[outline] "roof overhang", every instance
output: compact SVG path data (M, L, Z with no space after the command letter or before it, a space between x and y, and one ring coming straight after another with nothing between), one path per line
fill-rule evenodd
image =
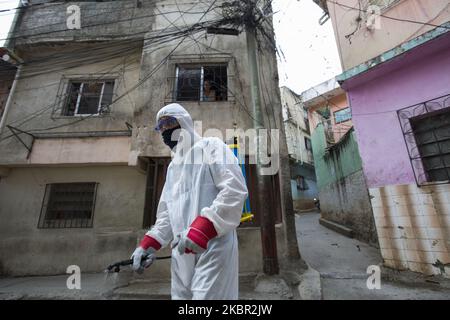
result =
M448 22L430 31L404 43L380 55L346 71L336 77L336 79L341 86L345 89L347 89L352 86L352 82L361 77L367 75L371 70L377 69L377 70L391 62L399 60L401 58L405 57L406 54L411 53L417 48L434 41L441 37L450 38L450 22ZM427 52L433 50L432 45L430 48Z
M301 94L302 100L306 109L310 108L334 98L343 94L345 94L345 92L340 86L336 79L333 78L320 84L305 91Z

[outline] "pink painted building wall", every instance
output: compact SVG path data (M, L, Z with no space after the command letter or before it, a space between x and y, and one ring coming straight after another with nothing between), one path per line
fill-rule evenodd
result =
M356 131L365 174L369 188L379 187L389 185L411 184L415 183L414 173L410 161L397 114L397 110L445 95L450 93L450 33L429 42L373 69L345 82L343 86L347 91L353 115L353 121Z
M411 162L397 111L409 107L450 94L450 32L447 33L403 53L387 62L381 63L389 54L381 56L378 61L367 62L361 69L373 63L378 65L344 82L343 87L347 92L352 110L355 130L363 165L364 174L368 186L380 249L385 266L399 270L409 270L430 275L442 275L450 279L450 184L430 185L418 186ZM449 107L448 101L440 105L441 108ZM406 45L395 50L403 51ZM416 115L414 112L407 117Z

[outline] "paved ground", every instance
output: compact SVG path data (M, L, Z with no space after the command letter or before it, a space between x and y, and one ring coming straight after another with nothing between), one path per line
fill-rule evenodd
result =
M322 226L318 223L319 213L297 215L296 221L298 238L303 259L313 268L320 273L322 293L324 299L450 299L450 289L445 289L442 282L433 284L418 278L417 274L412 278L408 276L399 276L403 282L398 282L395 276L394 281L382 279L380 290L369 290L366 285L368 276L367 267L371 265L379 265L382 260L378 250L354 239L350 239ZM69 275L41 277L7 278L0 279L0 299L168 299L170 295L170 285L168 280L157 283L136 282L131 286L124 286L116 289L113 293L113 289L129 282L130 274L123 270L120 274L113 274L106 278L105 274L81 274L81 290L69 290L66 285ZM257 278L250 276L241 277L241 287L240 298L245 300L260 299L302 299L294 289L291 293L280 277L274 278ZM309 289L320 288L319 282L312 281L314 288L306 288L306 293L311 294ZM291 289L296 286L294 278ZM313 299L321 296L312 294ZM409 283L404 280L415 279ZM318 274L314 279L319 279Z
M304 260L321 274L323 299L407 299L450 299L450 291L437 284L432 284L402 283L382 280L380 290L368 290L366 283L370 274L366 274L368 266L381 264L382 259L377 249L357 240L348 238L320 225L318 221L320 214L316 213L310 213L296 216L297 233L299 241L300 251Z
M36 299L47 300L75 299L80 300L114 300L118 299L125 300L130 299L134 300L149 299L170 299L170 281L162 279L154 281L134 279L129 285L127 281L133 277L129 271L123 269L120 274L112 274L108 275L100 273L81 275L81 289L68 290L67 281L70 275L32 277L0 278L0 300ZM241 275L240 280L240 300L271 300L300 299L299 294L289 288L284 280L280 277L256 277L256 275Z
M69 290L66 285L69 275L64 275L40 277L0 278L0 299L55 299L56 297L59 299L101 299L103 294L107 292L109 282L105 280L105 274L81 274L81 289Z

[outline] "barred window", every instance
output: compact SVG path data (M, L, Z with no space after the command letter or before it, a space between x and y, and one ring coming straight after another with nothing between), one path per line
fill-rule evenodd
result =
M223 65L178 65L176 69L175 86L175 97L176 101L227 101L228 95L227 66L222 64Z
M419 152L422 160L423 168L426 174L427 180L429 182L450 181L450 108L447 108L417 117L411 119L411 125Z
M62 111L62 115L66 116L83 115L93 115L106 113L112 101L114 84L114 80L98 81L87 80L85 81L69 81L66 104Z
M47 183L38 226L40 228L91 228L93 225L93 216L97 187L97 183L62 183L48 184Z
M433 184L437 184L450 183L450 94L398 110L397 113L414 173L416 181L418 186Z

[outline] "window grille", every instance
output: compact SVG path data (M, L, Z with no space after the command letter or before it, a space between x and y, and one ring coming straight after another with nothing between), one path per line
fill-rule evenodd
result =
M450 182L450 94L442 97L399 110L398 115L405 141L417 184L420 186L428 184L441 184Z
M179 65L176 67L174 99L177 101L228 101L228 84L227 65Z
M38 225L39 228L91 228L93 225L93 217L97 187L97 183L63 183L47 184L46 186L44 198Z

